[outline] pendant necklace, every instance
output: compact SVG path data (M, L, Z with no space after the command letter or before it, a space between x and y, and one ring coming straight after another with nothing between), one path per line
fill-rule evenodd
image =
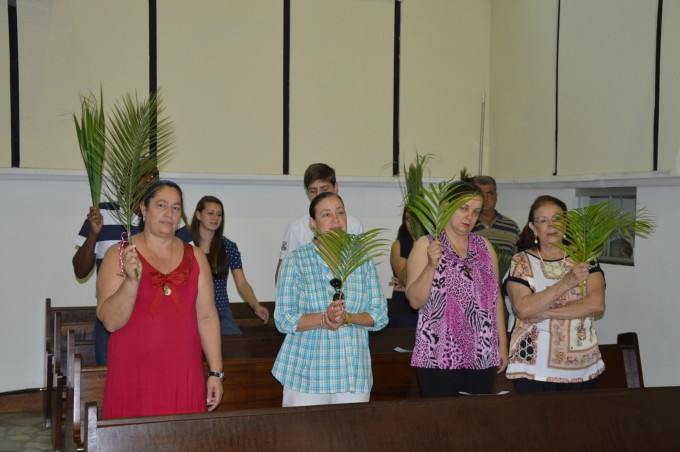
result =
M471 269L469 265L467 263L467 259L469 255L469 252L464 258L457 248L453 240L450 240L450 242L453 247L455 252L458 256L463 262L462 269L465 274L468 278L468 279L472 279L471 274ZM469 247L469 243L468 241L468 245Z
M165 296L168 296L172 294L172 290L171 289L166 282L163 286L163 292ZM172 264L174 249L174 242L171 246L171 249L169 265L169 273L172 269ZM143 236L143 240L147 249L151 252L151 250L148 246L146 241L145 236ZM154 256L159 263L160 263L160 259L158 259L158 258L155 252L154 251Z
M548 262L552 264L549 268L543 259L539 249L537 248L536 250L546 276L552 278L560 278L563 274L565 269L566 257L566 251L565 251L562 259L558 268L555 268L555 262Z
M163 291L164 295L168 296L172 294L172 291L166 282L163 287ZM171 246L170 260L169 263L169 273L172 269L172 262L174 250L174 242Z

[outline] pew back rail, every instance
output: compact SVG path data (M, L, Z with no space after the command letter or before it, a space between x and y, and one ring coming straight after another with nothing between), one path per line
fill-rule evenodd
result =
M141 418L98 420L96 403L87 404L86 448L89 452L128 450L162 451L199 450L336 450L340 448L348 450L521 450L525 449L552 450L558 445L562 450L671 450L676 448L675 427L680 421L680 387L624 390L584 391L536 394L515 394L500 396L443 398L307 407Z

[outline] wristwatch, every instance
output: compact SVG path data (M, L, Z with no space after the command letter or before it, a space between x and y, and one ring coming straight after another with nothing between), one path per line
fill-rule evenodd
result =
M225 377L225 376L224 372L217 372L212 371L208 372L208 377L209 377L213 376L219 378L221 382L223 382Z

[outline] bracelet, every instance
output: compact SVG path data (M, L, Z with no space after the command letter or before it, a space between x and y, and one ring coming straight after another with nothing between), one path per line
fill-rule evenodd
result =
M346 313L346 317L345 326L349 327L352 326L353 322L353 316L351 313L347 312Z

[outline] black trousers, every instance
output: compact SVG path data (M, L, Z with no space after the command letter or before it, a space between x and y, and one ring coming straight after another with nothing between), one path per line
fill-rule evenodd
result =
M416 368L417 379L420 387L420 392L423 397L439 397L458 396L462 392L470 394L491 394L494 386L497 368L495 367L480 370L468 369L458 369L452 370L444 369Z

